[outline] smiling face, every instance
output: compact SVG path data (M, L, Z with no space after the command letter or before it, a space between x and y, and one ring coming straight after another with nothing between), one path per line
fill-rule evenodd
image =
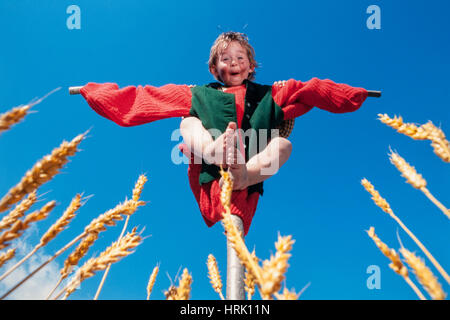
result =
M252 66L249 60L247 51L238 41L231 41L226 48L219 53L215 64L210 69L211 73L218 79L222 81L227 86L237 86L242 84L254 70L254 66Z

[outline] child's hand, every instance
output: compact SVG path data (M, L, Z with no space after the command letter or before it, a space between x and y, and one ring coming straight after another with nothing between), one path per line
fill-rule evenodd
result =
M283 87L285 86L287 82L286 80L281 80L283 81L277 81L272 84L275 86Z

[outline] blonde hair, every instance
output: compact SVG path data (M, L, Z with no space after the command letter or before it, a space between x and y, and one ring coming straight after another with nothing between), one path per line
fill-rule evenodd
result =
M225 32L219 35L212 46L210 51L210 55L208 63L210 72L216 65L217 60L222 51L225 50L232 41L237 41L242 47L246 49L248 58L251 66L255 69L259 66L255 59L255 52L253 47L249 44L247 35L243 33L235 32L231 31L229 32ZM248 75L248 80L254 80L256 72L255 70ZM216 77L217 80L222 81L221 79Z

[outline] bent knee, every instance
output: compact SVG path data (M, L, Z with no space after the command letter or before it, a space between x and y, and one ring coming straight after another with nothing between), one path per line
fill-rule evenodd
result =
M192 126L196 124L200 121L198 118L191 116L187 117L183 117L181 122L180 125L180 129L188 129Z
M278 140L276 141L279 145L279 148L280 156L283 156L284 158L288 158L290 155L292 151L292 144L288 139L281 137L277 137L272 140Z

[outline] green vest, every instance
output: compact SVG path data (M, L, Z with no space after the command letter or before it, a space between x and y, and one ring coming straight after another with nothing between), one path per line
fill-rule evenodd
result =
M275 103L272 97L272 87L267 85L260 85L246 80L246 89L244 113L241 126L244 133L243 137L245 148L245 161L248 162L249 156L253 156L258 153L260 143L261 138L264 147L271 138L271 130L278 126L283 121L284 113L279 105ZM235 100L234 94L226 93L219 90L223 85L217 82L202 86L196 86L191 88L192 96L192 105L189 113L201 120L203 125L207 130L212 129L216 129L223 133L229 122L237 122L237 118ZM211 181L220 178L220 168L215 165L209 164L202 160L202 167L199 179L200 185ZM263 193L263 183L261 182L248 187L248 194L255 192ZM267 129L267 141L264 135L259 134L259 129Z

